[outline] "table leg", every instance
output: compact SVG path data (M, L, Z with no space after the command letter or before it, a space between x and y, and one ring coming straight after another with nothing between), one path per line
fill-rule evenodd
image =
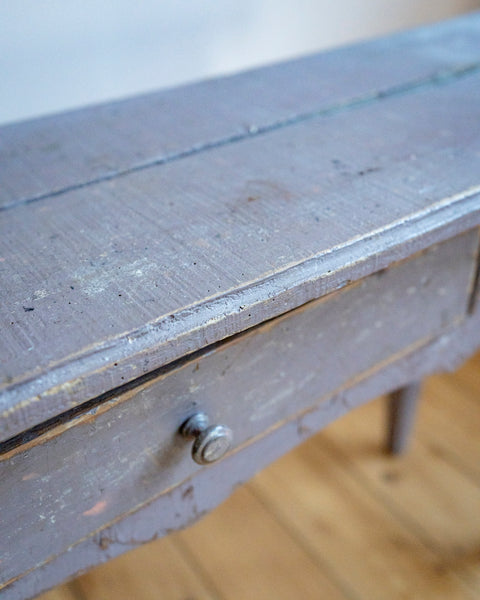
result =
M413 428L421 385L421 383L417 382L396 390L389 395L388 402L388 427L387 448L390 453L395 454L402 454L407 448L411 432Z

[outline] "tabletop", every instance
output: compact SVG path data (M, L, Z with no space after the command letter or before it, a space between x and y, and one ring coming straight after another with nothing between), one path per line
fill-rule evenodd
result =
M223 79L1 128L0 171L2 307L0 434L3 440L96 396L137 376L140 362L150 370L291 309L479 222L480 15L476 13L453 21Z

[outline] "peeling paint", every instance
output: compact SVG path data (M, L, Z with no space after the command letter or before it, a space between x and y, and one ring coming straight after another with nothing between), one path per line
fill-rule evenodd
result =
M86 511L82 513L84 517L85 516L95 516L103 512L109 503L105 500L102 500L96 503L96 504Z

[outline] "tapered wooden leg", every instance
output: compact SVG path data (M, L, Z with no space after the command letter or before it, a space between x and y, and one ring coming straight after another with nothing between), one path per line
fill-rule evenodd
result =
M413 428L421 385L419 382L408 385L389 394L388 403L388 427L387 448L390 453L395 454L402 454L407 448L411 432Z

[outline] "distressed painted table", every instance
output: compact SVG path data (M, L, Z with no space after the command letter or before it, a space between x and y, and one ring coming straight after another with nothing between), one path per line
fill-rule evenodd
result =
M455 367L480 345L478 258L480 214L480 14L475 14L439 25L231 77L1 128L0 137L1 394L0 399L0 584L6 599L28 598L89 567L189 523L217 505L238 484L341 414L377 395L408 386L433 371ZM200 463L225 456L209 466L192 461L191 442L181 435L186 419L201 412L221 428L197 427L193 457ZM400 408L412 400L404 393Z

